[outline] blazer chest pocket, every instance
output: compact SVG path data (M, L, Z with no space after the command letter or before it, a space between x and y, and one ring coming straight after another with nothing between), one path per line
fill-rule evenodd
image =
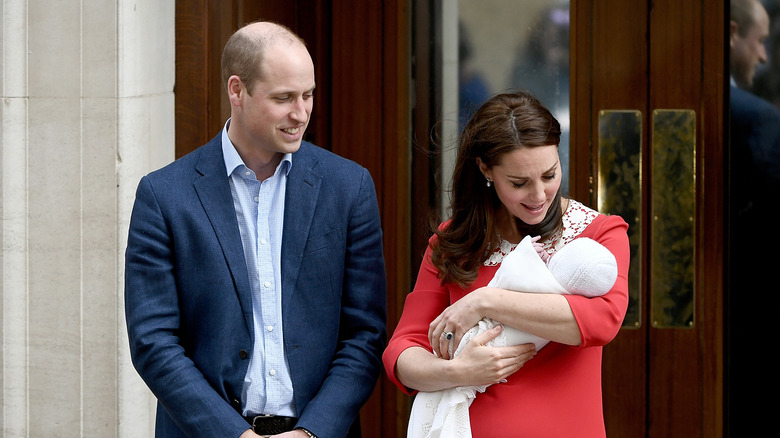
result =
M343 240L340 232L338 229L334 229L322 234L311 237L307 240L306 246L304 251L304 255L309 255L335 245L341 244Z

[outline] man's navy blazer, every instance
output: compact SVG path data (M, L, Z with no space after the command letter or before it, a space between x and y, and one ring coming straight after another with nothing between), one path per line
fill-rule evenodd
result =
M143 178L139 183L129 229L125 274L125 310L133 365L158 399L156 427L157 437L238 437L249 425L240 414L243 383L253 348L253 314L250 284L219 134L204 146ZM386 342L386 287L380 221L374 184L367 170L352 162L304 141L293 157L287 183L281 256L284 347L290 369L299 426L317 432L321 438L344 437L377 383L381 366L381 354Z

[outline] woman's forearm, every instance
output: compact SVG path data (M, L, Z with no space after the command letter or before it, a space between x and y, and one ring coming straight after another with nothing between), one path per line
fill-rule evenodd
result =
M456 367L452 366L453 362L436 357L430 352L420 347L410 347L403 351L399 356L396 363L396 374L399 380L408 388L420 391L430 392L459 386Z
M502 326L496 326L477 335L467 343L457 357L449 360L437 357L422 347L409 347L400 354L396 362L396 377L408 388L428 392L463 386L480 386L498 383L513 374L536 354L533 344L499 347L486 346L502 332Z
M517 292L495 288L485 288L484 293L480 300L481 311L483 315L508 326L563 344L576 346L581 344L581 332L567 299L562 295L554 294Z

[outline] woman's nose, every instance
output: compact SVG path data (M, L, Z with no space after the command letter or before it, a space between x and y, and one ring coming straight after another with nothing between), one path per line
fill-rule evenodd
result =
M544 184L540 183L533 184L531 195L531 199L536 202L543 202L546 197Z

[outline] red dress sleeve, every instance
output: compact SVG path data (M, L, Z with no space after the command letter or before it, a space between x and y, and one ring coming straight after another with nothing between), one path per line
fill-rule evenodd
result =
M615 257L618 269L617 279L611 290L606 294L600 297L588 298L577 295L565 295L568 301L580 329L581 337L581 348L596 346L604 346L616 336L622 324L628 306L628 272L630 261L630 251L627 233L628 224L619 216L611 216L599 215L591 223L578 237L588 237L598 242L607 248Z
M438 271L430 262L431 247L429 245L424 256L413 291L407 295L400 320L383 354L383 360L386 372L391 381L404 392L410 395L415 393L404 386L396 377L395 368L396 361L402 352L409 347L418 346L432 351L427 336L429 324L450 304L449 292L438 277Z

